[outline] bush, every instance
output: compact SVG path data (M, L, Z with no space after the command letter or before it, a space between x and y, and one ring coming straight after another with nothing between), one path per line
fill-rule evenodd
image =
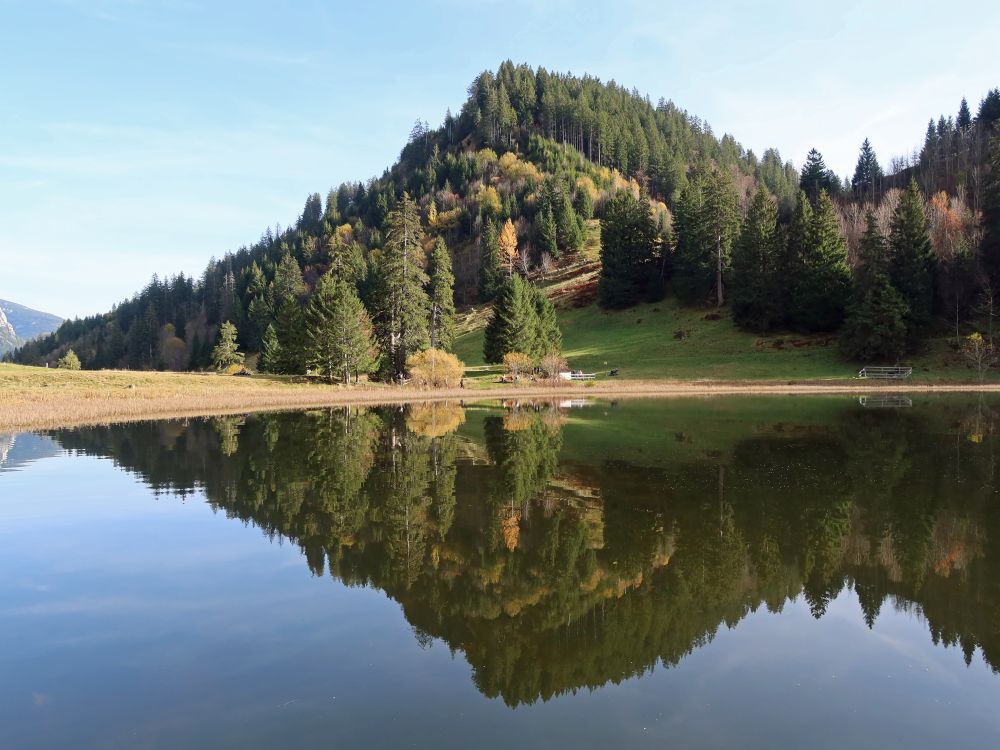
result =
M503 363L506 373L516 379L523 373L533 370L533 360L528 356L519 352L509 352L503 356Z
M77 371L81 369L81 363L78 357L72 349L69 349L64 356L57 361L57 366L59 369L72 370Z
M465 364L454 355L439 349L427 349L410 356L406 361L406 369L409 373L412 380L423 387L448 387L458 384L464 374Z

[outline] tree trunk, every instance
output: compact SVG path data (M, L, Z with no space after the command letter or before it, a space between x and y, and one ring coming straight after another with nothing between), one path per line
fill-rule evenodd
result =
M722 275L723 267L722 240L721 234L717 234L717 263L716 282L717 290L717 306L720 307L724 304Z

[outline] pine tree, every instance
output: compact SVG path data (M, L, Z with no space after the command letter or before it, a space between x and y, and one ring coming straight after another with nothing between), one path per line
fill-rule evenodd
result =
M495 298L503 281L503 274L500 261L499 238L499 232L493 220L488 220L481 240L479 280L479 296L482 301L489 301Z
M869 211L866 220L866 229L859 247L859 265L855 272L854 289L840 339L841 351L849 358L863 362L882 361L896 363L905 351L907 334L905 319L909 313L906 302L892 284L888 274L889 264L887 240L880 233L873 214Z
M779 259L780 245L777 227L777 205L762 184L753 197L738 240L733 251L732 261L734 289L732 299L733 319L736 324L749 329L766 332L781 318L779 283Z
M970 110L966 99L964 96L961 101L960 106L956 120L956 127L961 131L966 131L972 126L972 119Z
M561 351L562 335L556 311L553 305L540 288L530 287L533 299L535 318L535 343L530 352L526 352L536 360L551 354L556 354Z
M273 296L275 308L279 310L287 301L296 300L305 292L302 274L298 262L286 251L278 264L273 282Z
M301 306L294 298L286 301L279 310L275 323L275 331L279 346L278 354L275 359L269 362L270 372L295 375L302 375L306 372L305 350L306 340L304 315Z
M926 330L932 319L935 287L934 278L935 262L924 211L924 200L914 179L902 195L893 217L889 242L891 250L889 268L890 279L909 307L906 323L910 345Z
M405 192L389 216L386 240L378 271L379 288L377 302L376 330L382 357L381 373L390 380L404 375L406 358L411 354L428 346L427 328L429 303L425 289L428 279L423 267L424 253L421 242L423 234L415 201Z
M981 259L983 267L993 288L1000 290L1000 133L989 140L989 169L984 191L982 209L982 221L983 235L981 243Z
M629 191L619 191L605 206L601 224L601 272L598 289L598 301L603 308L623 308L636 304L644 299L652 278L657 272L655 261L657 230L647 201L635 198Z
M484 339L484 357L486 362L496 364L501 362L505 353L518 352L531 355L537 344L537 316L534 299L529 284L519 275L514 275L505 281L496 298L491 317L486 327Z
M854 175L852 179L852 188L858 200L874 201L877 194L881 187L883 173L872 146L866 137L861 147Z
M366 272L365 258L360 244L352 238L349 225L337 229L327 239L325 247L329 273L352 284L356 285L363 280Z
M706 231L714 246L715 260L716 303L721 307L724 303L724 275L728 265L731 246L739 230L739 217L738 202L731 175L720 169L713 172L706 185L704 211L702 221L706 227Z
M683 187L675 207L674 220L676 243L673 261L673 288L679 300L684 304L701 304L707 301L712 289L713 269L711 239L706 232L707 228L702 219L705 209L703 178L697 175Z
M799 189L805 193L809 200L815 204L818 200L821 191L825 190L829 193L833 192L838 184L836 176L826 167L824 160L819 151L814 148L809 151L800 174Z
M366 372L374 366L376 349L372 334L371 322L352 284L328 273L320 281L305 311L306 331L308 336L307 363L330 382L339 377L342 383L350 383L352 374L356 377L362 372Z
M850 292L850 272L845 241L841 233L834 206L826 192L822 190L814 212L806 200L800 200L789 231L788 272L792 293L789 301L788 322L794 329L812 332L835 330L843 321L845 308Z
M577 190L574 202L574 209L581 219L586 220L592 219L594 215L594 202L589 190L585 187L579 186Z
M547 253L557 260L560 256L560 252L558 244L558 229L551 205L545 205L536 216L536 228L538 248L541 253Z
M236 327L231 321L225 321L220 328L217 342L212 352L212 358L213 364L217 370L223 370L233 365L243 364L244 358L243 353L239 352L237 342L238 332Z
M273 323L268 325L262 338L262 344L258 367L261 372L272 373L281 373L282 352L274 324Z
M574 209L568 192L564 189L562 193L562 198L558 201L556 219L558 243L561 249L570 252L578 250L582 242L579 220Z
M443 239L438 237L431 255L428 270L429 281L428 290L428 297L430 301L429 334L431 348L450 351L455 335L454 275L453 274L450 253Z

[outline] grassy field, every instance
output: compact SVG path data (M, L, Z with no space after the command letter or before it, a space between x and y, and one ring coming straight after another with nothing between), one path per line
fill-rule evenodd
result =
M846 382L856 377L858 366L843 360L838 353L836 336L778 333L764 337L738 330L728 316L728 310L682 308L672 298L655 304L645 304L623 311L603 311L595 304L559 310L565 354L572 368L606 374L610 368L619 368L622 379L742 380L829 380ZM978 376L951 347L947 338L929 340L927 351L902 363L914 366L912 381L935 382L977 382ZM484 308L466 316L455 352L479 377L493 377L496 369L484 367L482 353L483 327L489 311ZM998 382L998 376L990 375L990 382Z

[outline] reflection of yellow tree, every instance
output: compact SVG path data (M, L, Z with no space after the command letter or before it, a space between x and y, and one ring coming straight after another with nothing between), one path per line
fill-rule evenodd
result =
M465 421L465 409L459 404L452 402L412 403L408 408L406 419L406 426L408 430L420 436L433 438L442 436L458 429Z
M506 506L501 509L501 516L502 532L506 548L510 551L514 550L518 547L520 534L520 528L521 512L517 509L511 506Z

